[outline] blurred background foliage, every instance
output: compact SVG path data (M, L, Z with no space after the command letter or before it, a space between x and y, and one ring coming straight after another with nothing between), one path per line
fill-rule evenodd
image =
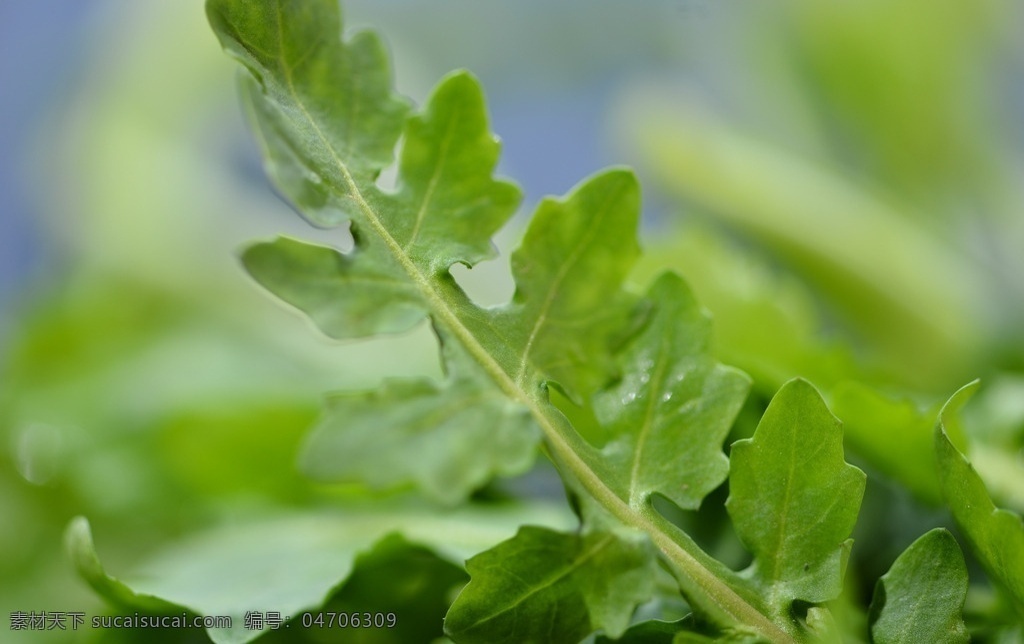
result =
M661 0L637 4L618 1L386 3L346 2L348 24L379 28L392 46L399 88L420 101L440 75L457 66L474 70L488 92L494 130L505 140L502 170L525 188L524 213L545 194L565 192L585 175L614 162L635 164L646 190L645 257L634 278L639 287L667 267L681 272L714 315L718 355L754 376L754 393L733 434L747 435L780 383L799 374L819 387L846 426L849 457L874 475L857 533L849 607L840 613L851 628L864 619L855 605L902 549L927 528L950 521L940 507L930 442L937 406L963 383L981 377L983 390L967 409L959 439L1001 505L1024 511L1024 44L1022 7L997 0L943 3L909 0L848 3ZM248 240L283 233L345 246L344 232L312 230L272 196L241 118L231 79L235 70L208 31L200 2L47 1L0 6L0 328L0 609L105 611L73 572L60 544L65 527L76 514L89 516L108 569L130 572L192 534L286 511L333 513L365 498L363 490L314 487L295 470L293 458L325 391L371 386L383 377L439 373L429 330L356 344L334 344L256 289L237 265L237 249ZM356 566L416 571L426 582L403 601L423 604L425 624L444 612L436 597L465 581L457 567L414 544L391 540L363 554ZM709 551L738 567L746 562L714 497L698 515L680 515ZM504 258L456 275L479 302L498 303L512 292ZM561 489L543 463L538 472L482 496L560 497ZM365 572L332 593L334 603L396 595ZM1004 611L997 598L977 585L967 607L981 616ZM514 246L523 217L497 240L503 252ZM47 641L47 633L31 632L23 641Z

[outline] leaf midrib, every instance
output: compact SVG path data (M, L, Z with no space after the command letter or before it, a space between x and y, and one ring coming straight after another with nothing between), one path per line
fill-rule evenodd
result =
M525 378L529 370L531 353L539 332L547 322L551 306L561 287L562 283L573 266L579 261L584 249L590 245L597 233L604 218L616 199L609 197L600 213L588 228L582 241L576 245L555 274L527 340L521 355L519 368L515 380L519 388L525 388Z
M417 212L414 225L408 240L402 249L406 253L417 243L421 227L431 203L438 182L442 173L444 165L447 161L448 152L453 135L455 119L454 114L447 122L437 161L427 186L420 206Z
M694 581L695 585L704 591L704 597L712 611L754 628L770 641L790 643L795 640L736 593L648 517L632 508L608 487L583 456L593 451L558 412L553 413L544 407L539 386L533 395L518 386L455 314L452 306L435 285L419 268L390 234L365 198L345 164L306 107L295 88L291 68L287 63L285 50L281 46L282 70L289 95L334 162L348 189L350 198L355 202L375 231L430 304L430 311L443 322L506 395L527 407L547 439L553 456L567 467L593 497L622 522L646 533L667 558ZM278 41L283 42L281 0L276 0Z
M629 489L629 504L635 506L643 501L643 491L638 489L640 474L640 467L646 454L647 442L653 429L655 421L655 408L666 391L665 384L665 379L668 369L668 338L661 334L654 373L651 377L651 384L644 418L639 431L631 469Z

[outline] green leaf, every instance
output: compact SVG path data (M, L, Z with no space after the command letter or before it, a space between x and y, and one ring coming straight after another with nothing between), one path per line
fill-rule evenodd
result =
M156 596L137 592L122 582L106 573L96 553L89 523L85 517L78 516L74 518L68 526L65 535L65 546L80 576L99 594L115 605L122 607L135 607L154 612L163 613L175 612L177 608L174 604L166 601Z
M825 602L838 596L851 543L848 539L856 520L866 481L864 473L844 461L841 424L829 411L817 391L805 381L793 380L783 386L770 403L752 438L735 442L731 455L730 495L726 505L741 540L755 556L751 575L764 586L765 602L779 615L787 614L793 601Z
M456 72L443 79L429 100L423 113L409 120L405 129L399 164L395 212L401 214L388 218L389 233L419 265L432 266L439 272L446 271L454 260L470 266L496 255L490 239L516 209L520 200L520 191L514 184L491 178L498 159L500 146L489 130L483 94L478 82L466 72Z
M532 463L540 433L525 407L510 400L450 341L443 345L450 377L441 386L428 379L389 381L374 392L340 394L329 399L326 412L304 448L301 465L310 476L324 480L360 480L375 488L387 488L413 481L430 497L446 504L458 503L496 474L512 475L525 471Z
M596 395L594 404L597 417L615 439L601 451L608 465L624 476L612 488L635 508L645 504L653 493L660 492L683 509L696 509L704 497L727 478L728 461L720 448L746 396L749 381L742 373L717 363L710 354L710 319L696 302L686 284L675 274L665 274L652 285L647 296L655 308L649 323L620 356L623 378L617 385Z
M304 628L301 620L292 620L288 628L269 631L259 640L260 644L323 643L326 631L338 633L330 641L356 642L360 644L421 644L443 636L443 619L450 603L452 594L468 580L462 565L444 560L428 549L411 544L399 535L390 535L377 542L371 550L357 556L351 576L316 612L325 614L324 624L313 623ZM380 619L386 627L339 629L336 619L334 628L326 625L330 622L330 613L356 615L362 620L367 613L374 619Z
M333 338L342 339L367 337L380 333L397 333L409 330L425 317L425 304L411 283L397 278L384 256L377 262L363 262L330 248L282 237L272 241L252 245L243 252L242 261L249 274L266 289L308 315L321 331ZM389 269L380 270L374 265L384 263ZM375 253L375 247L371 247L364 253Z
M947 428L956 425L956 414L979 386L976 381L965 386L954 394L942 409L934 435L942 495L956 522L966 538L973 552L992 580L1005 589L1020 614L1024 618L1024 521L1020 515L995 506L977 472L949 439Z
M527 387L531 367L574 397L589 394L614 372L610 351L612 340L624 327L632 299L619 289L639 252L636 237L640 209L639 186L632 172L617 169L600 174L577 186L565 200L545 199L537 209L520 247L512 256L512 269L517 288L512 303L496 313L492 325L519 353L511 366L516 383Z
M526 525L514 537L469 560L466 565L472 579L453 604L445 620L445 631L459 643L483 642L488 644L538 642L576 642L598 628L615 638L623 633L635 606L649 597L653 591L656 564L648 541L611 532L568 534Z
M952 535L944 529L937 528L920 537L897 558L890 569L877 583L871 605L870 616L872 641L878 644L892 644L921 642L950 643L968 642L970 638L961 615L968 588L967 568L960 549Z
M400 532L409 543L426 545L451 563L460 564L466 557L507 539L522 521L532 521L558 527L569 526L571 518L546 506L470 507L442 514L421 508L379 504L373 507L352 508L345 512L272 514L255 521L243 521L179 540L157 552L122 582L105 573L94 548L87 520L79 517L68 527L67 544L79 574L103 596L121 606L148 611L180 613L183 608L202 616L225 615L233 617L232 628L207 630L216 643L243 643L256 638L261 632L243 628L246 611L275 611L286 617L321 606L339 583L349 577L358 554L371 550L375 543L390 533Z
M457 261L470 266L495 254L490 239L515 210L520 199L518 187L490 178L498 157L498 143L489 132L481 89L475 79L465 73L456 73L443 80L431 97L423 114L407 121L395 194L382 194L370 180L361 186L354 180L350 190L362 190L373 203L361 203L367 228L384 227L384 239L375 243L363 235L364 225L358 216L352 230L356 240L354 251L345 254L323 247L286 240L253 246L244 253L243 262L254 278L272 292L310 315L326 334L342 339L407 330L425 315L430 305L395 255L413 263L426 274L443 275ZM289 192L289 183L283 172L300 172L294 167L304 163L298 150L290 163L272 166L282 190ZM330 197L309 199L304 191L291 194L297 205L308 213L316 213ZM343 171L344 150L334 149L325 141ZM258 126L273 116L254 111ZM268 154L279 147L293 145L284 139L275 146L269 146ZM331 121L344 115L331 113ZM314 221L327 222L313 214Z
M361 205L355 193L359 184L368 185L393 158L393 150L401 131L408 105L393 93L386 52L376 35L364 31L345 44L338 39L343 27L337 2L301 2L279 0L272 2L208 2L207 15L224 48L251 71L251 80L243 81L243 93L260 129L269 161L268 168L281 182L278 186L291 198L315 193L334 193L331 200L349 217ZM319 217L313 212L305 213L323 225L339 224L335 217Z

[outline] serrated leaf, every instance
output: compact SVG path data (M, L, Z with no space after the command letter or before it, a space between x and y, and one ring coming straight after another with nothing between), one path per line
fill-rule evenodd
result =
M952 535L944 529L937 528L920 537L899 556L887 573L880 578L875 588L870 611L872 641L878 644L894 644L923 642L948 643L968 642L970 638L961 615L968 588L967 568L960 549Z
M492 325L520 351L511 366L516 382L527 385L532 366L574 398L590 393L612 374L609 341L625 324L631 299L619 290L639 251L636 239L640 208L639 186L632 172L619 170L599 174L575 188L565 200L545 199L537 209L520 248L512 256L512 269L517 288L512 304L496 312Z
M670 273L658 278L646 296L654 305L654 313L641 334L631 341L620 357L623 377L617 385L594 396L596 416L611 435L617 437L601 451L607 464L626 476L612 487L621 498L638 508L657 491L684 509L696 509L703 498L725 480L729 465L721 446L746 396L750 380L740 372L717 363L710 354L710 321L680 277Z
M844 461L841 423L830 413L817 391L805 381L793 380L783 386L770 403L752 438L735 442L731 451L730 495L726 505L740 539L754 555L752 574L764 587L766 601L773 611L783 615L795 600L822 602L838 597L851 542L848 538L855 524L866 481L864 473Z
M255 116L271 161L269 170L286 170L279 187L291 198L304 195L308 184L324 183L341 198L338 203L348 217L360 206L354 194L357 185L372 182L382 168L391 161L408 107L405 101L393 94L386 52L376 35L364 31L344 44L339 38L342 28L339 6L334 2L297 2L293 0L276 0L272 2L208 2L206 14L225 48L251 71L253 81L243 82L243 93ZM319 221L326 225L341 223L330 218ZM302 167L308 168L309 174L294 171ZM306 212L316 222L316 212ZM303 177L301 186L294 180Z
M496 254L490 239L516 209L521 197L519 189L512 183L496 180L491 176L497 164L500 146L489 130L482 90L476 80L466 72L455 72L442 80L429 100L423 113L409 120L405 129L399 164L396 200L402 213L414 213L414 217L397 216L388 220L390 234L418 265L433 266L439 271L447 270L454 260L471 266Z
M339 394L329 399L325 412L303 450L302 469L312 477L324 480L360 480L375 488L386 488L414 481L428 496L446 504L459 502L495 474L510 475L524 472L532 463L540 433L526 409L496 389L452 341L443 343L449 372L447 381L441 385L427 379L389 381L373 392Z
M977 389L978 383L974 382L962 388L953 395L941 411L934 435L942 495L956 522L966 538L973 552L992 580L1006 590L1020 615L1024 618L1024 521L1019 514L995 507L982 480L970 463L951 442L947 434L947 426L955 426L957 413Z
M206 630L214 642L236 644L254 640L262 631L244 629L244 614L248 611L276 611L287 617L321 606L336 586L351 574L356 557L389 533L400 532L408 542L428 546L447 560L460 565L464 558L509 538L521 521L532 521L562 528L570 524L570 516L542 505L499 508L468 507L442 514L419 508L380 504L371 508L353 508L345 512L275 514L185 537L151 555L133 574L119 581L104 571L92 543L88 522L79 516L67 529L67 546L80 575L104 597L120 605L146 611L180 613L183 608L200 615L231 615L232 628Z
M472 579L453 604L445 620L445 631L460 644L478 642L489 644L541 642L576 642L595 630L602 629L612 637L622 634L636 605L648 598L653 591L656 564L649 543L644 539L626 538L613 532L594 532L583 534L563 533L526 525L511 539L470 559L466 565Z

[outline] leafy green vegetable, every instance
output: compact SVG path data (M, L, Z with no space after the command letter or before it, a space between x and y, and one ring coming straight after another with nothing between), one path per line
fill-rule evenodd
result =
M523 525L514 536L468 560L469 582L447 612L444 632L457 641L576 641L598 631L605 638L672 635L674 642L718 637L739 641L790 642L837 638L841 628L826 604L840 595L866 476L844 460L842 428L813 386L793 379L776 392L752 438L735 442L728 460L721 447L744 402L749 380L711 357L709 322L683 281L672 273L657 279L643 298L623 287L639 253L636 238L640 207L639 186L631 172L617 168L594 174L563 197L542 200L510 262L516 291L506 305L485 309L472 302L450 273L457 264L469 267L494 256L491 239L520 202L518 189L494 176L499 147L489 129L481 88L467 72L445 76L419 112L392 91L386 58L376 36L362 33L342 41L340 12L332 0L208 0L208 16L224 47L248 69L241 85L250 118L261 138L268 172L281 194L312 222L329 228L349 224L355 246L347 252L283 238L254 245L243 254L244 265L259 283L308 315L330 337L351 339L404 331L427 319L440 345L444 380L391 379L369 392L334 394L303 455L303 468L317 479L360 482L378 490L412 486L436 501L455 506L497 477L527 470L538 442L557 467L583 521L574 534ZM787 231L770 222L762 232L827 270L864 301L895 302L901 284L921 282L901 265L878 266L856 254L867 238L860 215L891 224L885 208L828 179L824 195L837 198L843 223L858 238L814 246L805 214L792 220L806 227ZM740 574L719 563L657 508L694 511L729 476L728 514L754 562ZM693 613L677 624L633 615L637 606L656 595L657 552ZM935 320L899 300L901 330L954 346L959 321ZM816 203L760 185L771 211L783 203ZM900 565L882 587L902 588L915 571ZM295 592L285 602L292 612L324 599ZM394 190L377 184L398 148ZM798 164L783 164L773 176L818 176ZM337 553L339 565L329 577L346 577L353 557ZM913 237L922 256L935 255L933 239ZM946 302L950 294L929 287L919 299ZM740 197L717 190L726 211ZM846 360L841 354L825 373L842 372ZM416 543L415 526L404 535ZM856 419L870 425L871 412Z
M797 61L782 83L762 83L742 126L677 110L632 111L642 141L686 213L687 228L649 229L645 258L637 251L640 187L629 170L601 171L561 197L543 198L530 224L511 221L521 190L496 175L501 145L490 131L482 88L467 71L446 75L421 107L394 92L386 52L375 35L345 33L336 0L208 0L210 19L227 49L242 62L241 95L278 193L318 227L319 246L282 236L254 244L240 258L252 277L341 343L285 334L304 330L225 272L223 241L280 208L252 176L219 107L230 102L211 49L162 18L155 28L127 20L131 62L91 100L73 100L76 126L45 141L93 160L65 179L43 166L44 197L76 215L75 256L17 317L12 350L0 346L0 599L12 614L12 641L63 642L66 631L14 633L15 611L45 608L118 612L233 616L228 630L117 629L78 634L75 641L154 642L216 641L406 643L430 641L741 642L960 640L1013 643L1022 639L1020 517L1024 486L1019 283L1020 196L995 163L1014 152L1002 143L990 158L974 143L970 173L949 164L955 146L914 164L944 128L970 141L966 110L931 110L906 143L893 136L926 96L965 96L948 61L975 61L972 26L996 21L990 8L956 10L917 35L907 30L926 0L895 8L823 9L815 2L735 13L738 25L793 34L797 49L772 51L753 71ZM520 39L511 2L496 23L546 71L586 58L574 10ZM419 45L459 38L458 21L490 3L462 3L454 12L416 4L397 10L363 5L415 26ZM763 137L784 140L785 152L757 139L758 122L771 123L785 90L817 75L822 88L805 111L824 118ZM395 613L396 627L328 632L295 617L304 610ZM636 5L616 10L615 44L641 33L654 44L664 26L675 43L695 11L650 24ZM956 396L935 429L931 402L973 372L986 375L986 392L959 424ZM84 596L52 554L69 516L90 516L105 556L101 565L85 519L73 520L66 541L79 573L98 592ZM929 503L947 500L972 569L986 569L970 586L954 536L935 530L920 539L877 581L904 545L948 518ZM241 611L284 611L290 629L245 629ZM900 70L888 91L848 93L881 69ZM508 497L560 496L559 474L570 503L550 511ZM525 230L511 263L481 264ZM713 54L709 85L734 80ZM884 124L871 141L846 140L866 124ZM324 391L328 406L299 450ZM901 171L905 192L872 165ZM846 459L881 477L868 487ZM228 212L236 226L211 225L210 214ZM714 228L690 224L701 213L719 217ZM204 116L180 108L201 94ZM602 76L610 69L599 55L586 64ZM810 384L812 380L845 427L840 428ZM200 27L199 13L181 13L190 30ZM765 51L759 36L736 50ZM929 190L929 173L952 180ZM973 174L975 193L955 184ZM716 314L714 339L703 304ZM843 64L847 52L872 58ZM876 587L870 614L864 590Z
M968 588L967 570L960 549L952 535L944 529L937 528L920 537L895 561L889 571L877 582L871 607L871 637L877 644L922 642L966 642L970 639L961 615Z
M412 285L397 281L388 275L375 273L335 250L286 238L279 238L275 241L252 245L243 252L242 261L249 273L261 284L280 298L305 312L325 334L338 339L365 337L377 333L395 333L408 330L423 319L423 306ZM387 297L387 305L382 307L378 298Z
M947 428L956 425L956 414L978 388L976 382L967 385L955 393L942 409L934 435L943 497L958 525L966 537L971 549L992 579L1005 589L1020 614L1024 618L1024 528L1024 521L1020 515L995 506L978 474L949 438Z
M356 289L333 301L344 322L356 317L362 322L349 330L393 330L411 318L409 308L415 305L430 313L440 338L474 359L486 376L470 387L454 385L432 392L420 385L396 385L375 396L335 400L337 415L362 417L374 406L410 417L430 408L420 439L436 454L451 445L451 432L440 431L451 408L476 409L475 416L505 415L504 426L519 434L497 445L485 437L458 436L468 453L495 453L512 443L518 454L536 430L516 419L544 398L537 385L549 379L576 396L589 392L610 375L610 358L600 358L628 307L616 293L635 254L634 232L638 215L638 190L630 174L609 172L581 186L564 203L550 200L542 204L512 265L519 287L510 306L488 312L472 305L447 272L455 262L470 265L488 256L490 234L509 216L517 200L512 189L481 174L494 167L497 149L487 129L478 84L466 74L450 75L434 93L423 115L407 122L395 194L383 193L373 182L401 130L401 121L386 116L397 113L400 100L387 96L387 68L372 37L360 35L348 46L325 42L318 29L339 23L338 10L329 3L311 3L295 16L280 4L211 2L208 14L227 48L248 66L259 83L247 80L245 91L271 163L267 166L283 192L320 224L338 224L340 213L351 218L356 245L353 253L324 262L325 249L310 249L298 264L319 266L313 273L322 281L324 264L343 281L374 279L397 284L404 296L384 304L370 322L365 319L366 304ZM422 459L423 466L434 469L413 478L450 484L443 492L428 482L427 489L448 500L460 499L491 474L516 470L508 466L472 467L461 477L445 463ZM275 276L281 263L295 265L296 246L280 243L250 251L245 261L256 276ZM308 270L293 283L286 278L267 281L297 305L317 307L322 294L307 292ZM366 108L329 111L332 101ZM367 110L381 113L369 121L362 121ZM492 404L496 396L512 398L502 405ZM405 412L396 412L395 403L404 399Z
M357 35L347 46L325 41L317 27L341 22L331 2L310 3L295 11L280 2L257 4L215 0L207 6L211 21L226 48L244 63L253 76L242 84L269 157L268 169L282 191L315 222L334 225L349 217L356 248L344 256L279 242L247 254L246 266L296 305L319 311L323 293L307 290L311 274L329 284L370 274L403 285L399 314L383 314L361 328L387 330L416 303L425 310L443 346L449 381L443 388L424 383L395 383L375 394L334 398L331 415L347 422L328 423L313 441L307 463L330 474L363 475L375 486L389 486L411 478L435 496L453 502L506 466L488 433L467 430L465 419L516 417L527 411L541 430L551 457L609 515L648 534L675 568L688 598L722 625L742 625L776 641L788 637L730 584L739 583L652 510L649 495L659 491L689 508L721 481L725 465L716 452L746 387L742 378L701 357L701 332L689 346L665 320L675 309L665 304L684 291L671 277L655 286L651 298L665 310L625 356L626 382L652 380L650 391L612 391L605 396L646 396L651 403L669 394L681 396L680 430L655 415L631 439L623 425L631 422L605 407L602 415L624 441L601 455L585 442L547 398L546 386L555 385L579 404L614 375L613 343L630 328L634 298L620 289L636 254L635 230L639 211L638 186L630 173L618 170L595 175L564 199L542 201L511 264L517 288L511 304L489 311L474 306L447 273L455 262L471 265L483 257L491 231L507 217L487 208L481 222L465 218L496 198L492 183L478 171L493 168L495 146L475 144L489 138L476 83L464 73L448 77L434 93L422 115L407 121L395 193L384 192L373 182L400 130L390 117L402 102L386 95L387 70L373 38ZM613 619L598 614L584 621L576 610L558 614L558 628L576 634L601 625L620 633L628 602ZM398 452L380 441L376 457L367 418L402 420ZM673 452L658 453L671 431L684 432L677 440L700 448L689 463L676 463ZM358 289L334 300L334 307L350 310L334 320L365 319ZM840 569L826 575L820 553L813 553L814 574L837 586ZM463 453L494 454L472 467L450 452L456 443ZM832 592L807 592L786 578L807 601L830 599ZM679 341L669 370L657 349ZM381 113L367 122L353 105L365 102ZM423 459L410 474L401 470L423 453L450 457ZM636 456L624 458L615 452L635 440ZM279 267L290 264L303 270L291 278ZM848 534L847 522L840 520L832 532ZM460 192L464 180L484 192ZM683 389L665 380L683 373ZM471 386L461 375L476 363ZM346 109L329 111L329 102L345 102ZM474 578L475 588L495 582ZM467 120L478 127L454 127ZM465 629L455 618L455 633ZM502 551L489 555L500 562Z
M755 556L752 573L763 589L765 602L777 616L789 615L794 599L817 603L833 599L841 592L843 575L852 542L848 538L855 524L866 481L865 473L843 461L841 424L828 410L819 394L806 381L794 380L783 387L770 404L752 438L739 441L732 448L729 498L727 507L740 537Z

